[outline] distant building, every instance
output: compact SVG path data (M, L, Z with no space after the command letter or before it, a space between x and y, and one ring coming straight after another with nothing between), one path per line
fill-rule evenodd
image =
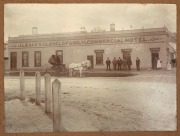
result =
M7 70L9 69L9 54L8 47L8 43L4 43L4 69Z
M71 63L81 62L87 59L91 61L93 69L105 69L106 65L105 62L108 56L112 62L114 57L119 58L130 58L132 61L132 69L136 67L135 61L138 56L141 61L141 68L144 69L155 68L154 62L156 58L160 58L162 61L162 67L166 69L167 61L172 60L175 53L174 48L169 44L168 37L169 33L166 27L160 28L141 29L127 30L115 30L115 24L110 24L110 31L97 31L89 32L85 31L85 28L81 28L80 32L67 33L47 34L38 34L36 26L32 29L33 34L29 35L20 35L16 37L9 37L8 42L8 53L9 59L7 67L7 70L20 70L21 68L27 70L41 70L44 65L48 64L48 59L53 55L58 55L62 62L67 66Z

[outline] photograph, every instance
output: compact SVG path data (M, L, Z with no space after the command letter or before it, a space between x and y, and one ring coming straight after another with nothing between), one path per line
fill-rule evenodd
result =
M104 3L27 3L8 3L4 5L4 95L4 125L5 133L59 132L142 132L177 131L177 86L176 82L177 54L176 44L177 26L177 9L176 4L166 4Z

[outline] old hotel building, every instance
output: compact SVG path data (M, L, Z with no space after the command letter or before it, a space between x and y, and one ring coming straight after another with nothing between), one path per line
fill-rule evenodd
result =
M123 30L115 31L115 24L110 24L110 31L97 31L87 32L83 30L79 32L67 33L61 33L53 34L55 33L47 34L37 34L37 28L35 27L31 30L34 32L30 35L20 35L16 37L9 37L8 42L8 59L5 60L5 70L18 70L22 68L26 70L33 70L40 69L47 64L50 57L55 54L59 56L63 63L67 66L71 63L78 63L87 59L91 60L92 68L97 69L105 69L106 65L106 60L108 56L112 62L114 57L118 58L121 57L131 58L132 62L132 68L136 67L135 61L138 56L141 61L141 69L152 69L155 67L153 62L155 61L155 57L159 57L162 61L162 67L166 69L167 62L174 58L175 51L168 41L168 31L166 27L160 28L143 29L127 30Z

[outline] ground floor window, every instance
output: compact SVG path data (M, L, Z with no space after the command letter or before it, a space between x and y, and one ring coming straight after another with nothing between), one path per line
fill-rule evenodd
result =
M35 51L34 54L34 64L35 62L34 66L36 67L40 67L41 65L41 51Z
M56 54L60 60L63 65L63 50L58 50L57 49Z
M24 67L28 67L29 65L29 60L28 62L29 56L29 55L27 51L23 51L22 54L22 66Z
M100 65L103 64L103 56L104 50L95 50L96 56L96 65Z

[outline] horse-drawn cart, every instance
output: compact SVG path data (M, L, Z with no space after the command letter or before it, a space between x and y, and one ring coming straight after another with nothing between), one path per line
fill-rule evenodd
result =
M53 76L67 76L68 74L68 68L67 70L65 64L62 64L62 63L58 56L57 55L53 55L49 58L48 62L52 65L50 69L50 74Z
M49 58L48 62L52 65L48 71L47 70L46 68L46 72L48 72L53 76L68 76L72 77L76 76L75 77L79 76L82 77L82 72L86 70L89 70L87 69L91 66L91 62L88 60L86 60L80 63L72 63L68 66L66 68L65 64L62 64L62 62L58 56L57 55L53 55Z

